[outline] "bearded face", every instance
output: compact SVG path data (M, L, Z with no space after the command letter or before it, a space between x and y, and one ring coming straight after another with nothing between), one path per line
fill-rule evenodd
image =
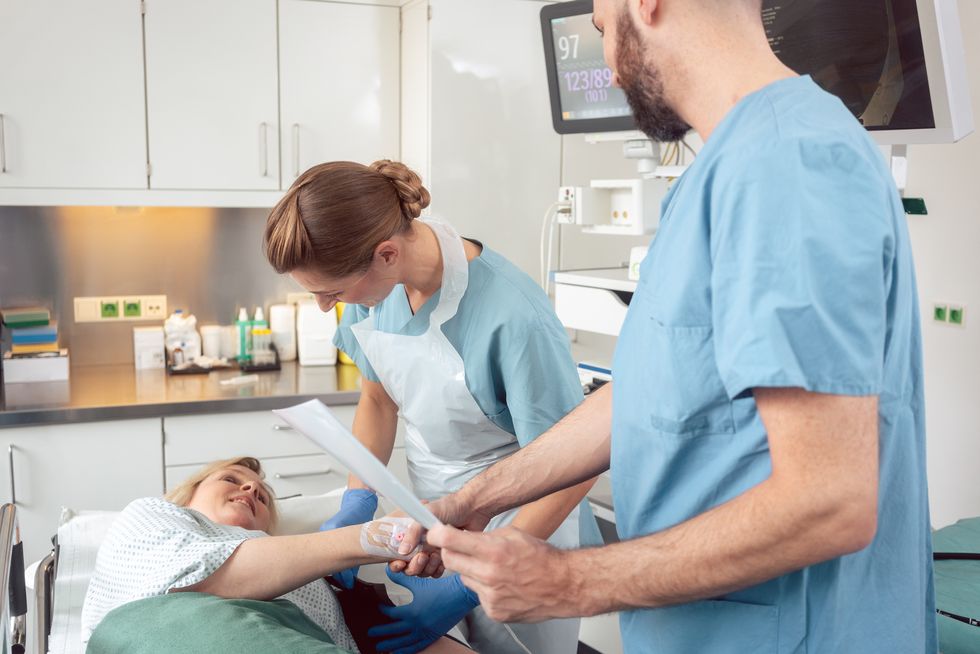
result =
M616 68L618 77L636 121L638 128L654 141L664 142L679 141L691 128L669 105L666 99L661 71L652 61L648 61L646 48L642 42L639 33L625 8L620 13L617 20Z

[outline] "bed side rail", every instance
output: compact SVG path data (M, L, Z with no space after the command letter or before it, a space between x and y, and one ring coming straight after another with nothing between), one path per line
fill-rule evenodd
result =
M0 505L0 616L4 630L4 653L24 654L26 645L26 620L27 604L24 569L23 547L21 541L15 506L10 503Z

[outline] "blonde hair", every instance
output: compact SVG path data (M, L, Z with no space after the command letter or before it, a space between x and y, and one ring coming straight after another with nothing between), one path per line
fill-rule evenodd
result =
M430 203L430 195L418 175L403 163L381 159L369 165L343 161L318 164L300 175L270 213L264 236L265 256L280 275L299 269L312 269L333 278L364 272L370 265L377 245L411 228L411 224Z
M207 477L222 469L237 465L251 470L264 480L265 474L258 459L251 457L238 457L214 462L203 467L193 475L165 494L164 499L179 506L186 506L190 503L197 488ZM278 514L274 495L266 485L266 491L269 499L270 529L274 528L278 521Z

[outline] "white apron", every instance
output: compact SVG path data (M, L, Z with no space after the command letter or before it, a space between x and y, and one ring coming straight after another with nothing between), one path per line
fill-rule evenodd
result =
M458 490L469 480L496 462L518 450L520 446L515 436L500 428L484 414L466 386L464 364L462 358L442 331L442 325L455 315L468 284L468 264L461 239L449 225L433 221L424 221L436 235L442 252L443 276L439 301L432 313L427 331L417 337L376 330L373 308L367 318L352 326L352 332L387 393L399 408L399 414L406 426L406 456L414 492L422 499L433 500ZM573 654L577 648L579 620L552 620L537 624L513 624L512 629L532 654ZM478 651L496 654L523 653L504 626L489 620L479 607L460 625ZM568 548L579 546L578 511L577 507L549 539L553 545ZM487 530L510 523L516 513L515 509L494 518Z

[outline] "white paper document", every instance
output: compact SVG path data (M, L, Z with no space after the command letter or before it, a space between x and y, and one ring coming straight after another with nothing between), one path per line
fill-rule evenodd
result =
M392 502L427 529L440 524L434 514L408 489L366 448L356 438L332 413L320 400L312 400L295 406L273 412L328 453L338 460L363 482Z

